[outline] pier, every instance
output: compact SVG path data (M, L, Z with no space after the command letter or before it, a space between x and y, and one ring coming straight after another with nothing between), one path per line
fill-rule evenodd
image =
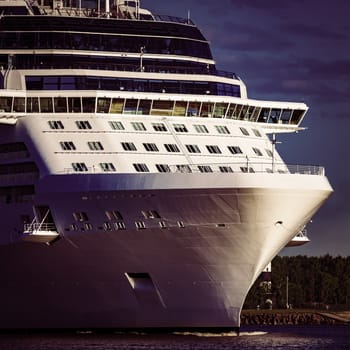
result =
M350 311L338 312L326 312L314 310L243 310L241 314L241 326L250 325L323 325L350 324Z

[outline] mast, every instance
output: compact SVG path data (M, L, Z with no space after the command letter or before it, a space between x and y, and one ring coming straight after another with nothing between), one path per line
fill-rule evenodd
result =
M110 18L110 0L106 0L105 9L107 18Z

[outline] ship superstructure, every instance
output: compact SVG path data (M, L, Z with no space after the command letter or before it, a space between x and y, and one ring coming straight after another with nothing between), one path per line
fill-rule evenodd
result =
M308 107L304 103L249 100L245 84L236 74L217 70L207 41L191 20L157 15L141 8L138 1L91 2L2 0L0 6L0 206L3 220L0 235L0 252L2 284L0 288L0 328L239 328L239 315L245 296L253 282L268 263L305 225L332 191L321 166L290 166L283 161L275 148L275 134L298 131Z

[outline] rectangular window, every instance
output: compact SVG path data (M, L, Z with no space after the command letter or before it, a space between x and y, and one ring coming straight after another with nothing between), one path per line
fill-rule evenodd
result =
M107 231L111 231L112 229L112 225L108 222L104 222L103 225L104 230Z
M55 97L54 100L54 109L55 113L67 113L67 99L63 97Z
M12 106L12 97L0 97L0 112L11 112Z
M165 164L156 164L156 167L158 171L162 173L166 173L171 172L169 165Z
M68 97L68 109L69 113L81 113L81 99L78 97Z
M166 126L162 123L152 123L153 129L156 131L162 132L166 132L167 130Z
M93 229L93 225L90 223L84 223L84 226L85 230L90 231Z
M44 97L40 98L40 112L43 113L52 113L53 111L53 107L52 98L42 98Z
M208 129L207 128L205 125L193 125L197 133L209 133Z
M79 172L84 172L88 171L88 169L85 163L81 162L79 163L72 163L72 168L73 166L74 171Z
M244 173L253 173L255 172L253 168L251 167L240 167L241 171Z
M190 153L201 153L201 152L198 146L196 145L185 145L187 149L189 152Z
M240 131L241 131L243 135L248 136L249 136L249 133L247 129L243 127L240 127Z
M175 104L174 110L173 113L174 116L185 116L187 107L187 102L179 101L178 100Z
M118 121L109 121L109 123L110 127L114 130L125 130L125 129L122 123Z
M125 103L124 109L123 113L126 114L136 114L138 102L138 100L134 99L127 99Z
M206 165L202 165L198 166L199 171L203 173L206 173L213 172L211 167Z
M27 112L30 113L38 113L39 111L39 101L37 97L28 97L27 100ZM0 105L0 109L4 109L1 107Z
M111 99L109 98L98 98L97 103L97 113L109 113L110 103L111 105Z
M124 150L129 151L137 151L137 149L135 145L133 144L135 143L129 142L122 142L121 144Z
M220 172L225 173L233 173L233 171L231 167L229 166L219 166L219 168Z
M60 145L63 150L76 150L76 148L73 142L71 141L64 141L60 142Z
M25 112L25 98L20 97L16 97L14 98L13 107L13 112Z
M152 143L143 143L143 145L146 150L146 151L151 152L159 152L159 150L156 144Z
M110 113L116 113L121 114L123 110L124 106L124 99L113 98L112 101L112 103L110 109Z
M255 136L260 137L262 137L261 132L260 134L259 130L255 129L252 129L252 130L255 135Z
M123 220L123 218L120 212L116 210L111 210L109 211L105 211L106 217L107 215L108 220L112 221L115 220Z
M255 147L252 148L254 152L257 156L263 156L262 152L257 148Z
M75 122L79 130L80 129L92 129L91 125L90 125L89 121L79 121L81 120Z
M181 172L182 173L192 173L191 167L189 165L183 164L185 165L176 165L177 171Z
M60 121L48 121L48 123L51 129L64 129L64 126L62 122Z
M116 229L119 230L125 230L126 228L125 223L123 222L118 222L114 223Z
M173 113L174 101L159 101L155 100L153 103L151 114L152 115L156 115L171 116Z
M240 147L238 146L229 146L227 147L229 151L233 154L241 154L243 153Z
M140 122L131 122L132 127L133 125L134 130L139 131L146 131L146 128L144 124Z
M91 141L87 143L90 149L91 150L95 151L102 150L104 149L103 144L102 146L101 142L97 141Z
M157 211L155 210L142 210L141 212L144 217L144 218L149 219L161 218L161 217Z
M146 164L142 163L136 163L138 164L133 164L134 167L137 172L149 172L149 170Z
M216 103L214 113L214 117L217 118L224 118L225 116L228 105L227 103Z
M272 158L273 156L273 152L271 150L267 149L265 149L266 152L268 156Z
M113 164L114 163L99 163L99 165L102 170L102 171L107 172L115 172L116 170Z
M150 110L152 102L151 100L140 100L138 108L137 114L142 115L148 115L150 114Z
M218 132L218 133L223 134L230 134L230 133L229 129L225 126L218 125L220 126L215 126L215 127Z
M222 153L220 149L217 145L207 145L206 148L207 148L209 153L214 154L220 154Z
M194 117L195 117L199 116L200 106L201 108L201 103L199 102L189 102L188 108L187 111L187 116Z
M88 214L87 216L86 212L74 212L73 215L74 220L80 222L88 221Z
M177 132L183 133L184 132L188 132L188 130L184 124L173 124L174 130Z
M135 225L138 230L145 229L146 227L144 222L142 221L137 221L136 220Z
M95 111L95 98L87 97L82 97L83 114L84 113L94 113Z
M166 150L169 152L180 152L180 150L176 144L166 144L164 145Z

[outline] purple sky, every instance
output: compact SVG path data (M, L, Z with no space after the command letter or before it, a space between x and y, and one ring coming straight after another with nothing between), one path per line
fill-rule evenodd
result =
M322 165L326 167L326 173L335 191L323 207L315 216L312 223L308 225L308 232L311 242L303 247L285 249L282 254L295 255L299 254L314 255L350 255L350 174L345 171L350 157L350 2L346 0L321 1L317 0L297 0L291 1L269 0L141 0L141 6L159 14L167 14L186 18L189 10L191 17L211 43L212 52L219 68L237 73L246 82L249 97L272 100L304 101L310 108L302 126L309 128L302 132L278 138L283 142L278 147L285 161L290 164L303 164Z

